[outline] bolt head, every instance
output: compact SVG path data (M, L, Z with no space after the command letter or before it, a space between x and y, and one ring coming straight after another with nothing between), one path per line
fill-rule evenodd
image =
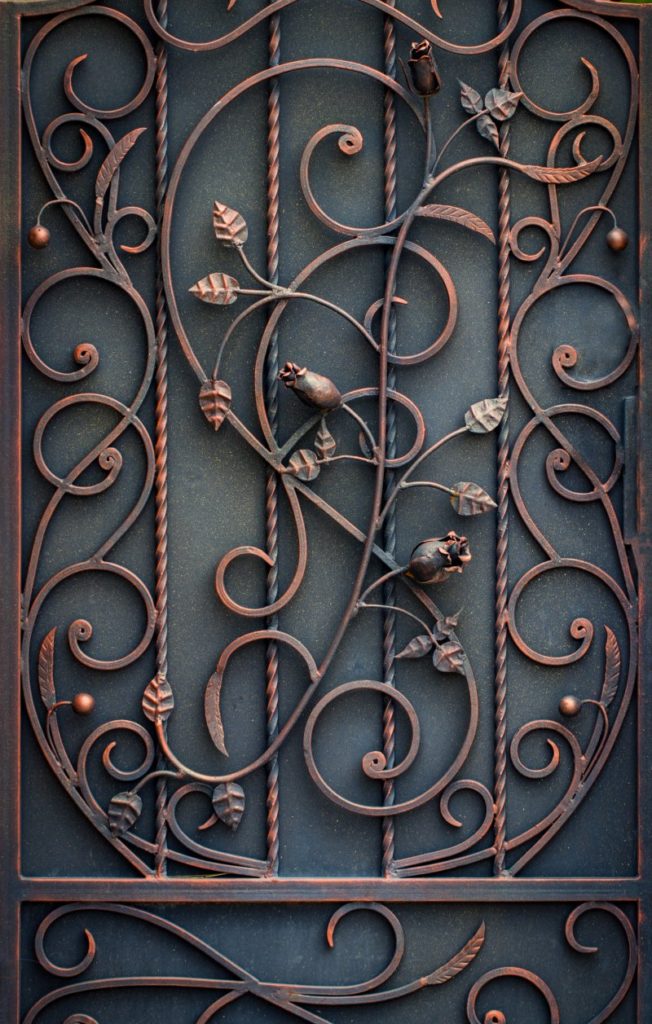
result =
M629 241L628 235L622 228L614 227L608 233L606 237L607 243L610 249L615 252L621 252L627 248Z
M48 246L51 237L50 232L47 228L39 224L38 224L31 227L28 233L28 241L31 247L38 249L42 249Z
M88 715L95 709L95 699L91 694L82 692L75 695L72 701L72 707L75 712L80 715Z
M566 717L574 717L578 715L581 710L582 704L578 697L571 695L566 695L560 700L559 707L560 713Z

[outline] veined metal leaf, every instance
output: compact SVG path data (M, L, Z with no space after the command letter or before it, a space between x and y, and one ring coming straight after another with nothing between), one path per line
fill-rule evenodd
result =
M312 451L308 449L302 449L293 454L288 463L289 472L300 480L305 482L309 482L317 478L320 472L320 468L316 454Z
M460 644L455 641L449 641L437 647L436 646L433 656L433 663L436 669L443 673L456 673L464 675L464 653Z
M496 507L496 503L486 491L474 482L460 482L452 486L453 493L450 498L451 504L458 514L464 516L479 515L487 512Z
M237 300L239 286L238 281L233 277L220 272L215 272L200 280L188 290L202 301L210 304L223 305L229 305Z
M460 82L461 91L460 96L460 101L464 110L471 114L478 114L483 108L483 101L479 92L469 85L461 81Z
M174 709L174 696L168 680L158 673L148 684L143 694L142 707L144 715L152 722L167 720Z
M461 950L445 964L425 978L427 985L438 985L443 984L450 980L471 964L482 948L485 938L485 925L483 921L477 931Z
M482 115L475 122L478 133L484 138L493 143L497 150L500 146L499 134L498 129L495 123L489 115Z
M605 672L600 702L607 708L611 705L617 693L621 674L621 653L619 644L615 634L609 627L605 626L606 635L605 646Z
M225 743L225 737L221 711L221 692L223 679L222 674L216 671L211 675L206 688L204 700L205 718L209 732L215 746L223 755L228 756L228 752Z
M494 88L487 93L485 97L485 106L494 119L501 121L511 118L515 112L522 94L521 92L513 93L508 90Z
M333 457L337 447L337 443L328 428L324 419L322 419L315 441L315 447L321 458L327 460Z
M146 127L140 127L129 132L118 141L111 149L101 165L98 172L95 185L96 199L102 201L114 176L123 160L141 135L146 131Z
M503 419L507 406L507 398L488 398L472 405L465 414L465 422L468 430L473 433L484 433L493 431Z
M213 226L217 239L227 246L243 246L248 238L248 227L242 215L237 211L215 200L213 207Z
M127 832L138 820L142 811L142 801L139 795L129 791L117 793L110 801L108 812L109 828L113 835L118 836Z
M435 204L429 204L418 208L417 216L443 220L458 224L485 237L495 244L495 235L489 225L480 217L464 209L454 206Z
M40 646L38 664L38 680L40 696L46 709L51 710L56 701L54 678L54 660L55 638L57 630L55 626L46 635Z
M232 399L231 389L226 381L210 379L204 382L201 387L199 395L199 404L202 412L215 431L220 428L229 410Z
M518 169L527 176L536 180L548 183L557 184L571 183L588 177L602 165L604 157L600 156L594 160L575 167L565 168L544 167L533 165L520 165Z
M215 787L212 796L212 803L216 816L234 831L238 828L245 809L245 794L243 788L235 782L229 782Z
M433 642L431 638L424 634L416 637L411 641L407 645L401 652L396 655L396 660L407 659L417 659L423 657L431 651L433 646Z

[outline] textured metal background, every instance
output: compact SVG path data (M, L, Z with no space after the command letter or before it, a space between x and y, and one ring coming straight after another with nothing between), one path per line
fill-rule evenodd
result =
M239 827L196 831L210 813L209 791L185 797L177 816L186 837L235 858L234 874L267 876L243 883L170 835L163 811L178 782L149 783L132 839L108 833L103 816L117 790L130 789L104 769L101 740L90 749L86 818L53 776L25 716L21 729L20 879L13 879L11 841L7 843L8 906L21 907L22 1014L47 993L77 980L49 968L81 962L90 926L99 952L78 980L90 987L40 1010L38 1020L200 1019L213 995L183 987L121 989L126 976L214 977L211 966L185 939L196 935L265 982L336 986L372 977L393 953L388 923L361 912L340 925L334 953L323 941L328 920L341 902L390 901L405 931L407 958L388 988L421 978L457 954L485 921L486 934L461 977L393 1003L314 1009L312 1020L478 1020L546 1022L558 1019L536 979L515 976L513 967L533 972L554 991L564 1021L645 1021L645 985L630 985L637 919L650 884L642 880L638 734L646 730L634 700L588 796L537 855L518 862L529 846L501 852L501 819L508 839L530 829L561 801L573 767L562 736L559 769L538 779L517 772L507 747L504 773L493 715L500 693L501 635L495 663L496 512L460 520L444 494L420 487L400 496L396 518L396 562L405 566L417 541L455 529L468 537L474 559L462 574L429 591L445 615L462 610L457 631L478 686L479 729L457 778L473 780L496 800L494 821L475 849L488 852L447 872L408 859L462 843L483 822L483 800L469 790L451 798L456 828L440 812L439 798L392 820L352 813L324 796L309 777L302 748L304 718L280 749L277 768L241 778L247 806ZM29 627L27 687L36 693L40 645L55 626L57 700L90 691L96 701L91 717L55 712L73 764L93 728L114 719L149 726L140 707L143 690L166 656L176 707L166 729L173 754L198 771L224 773L254 760L268 743L270 654L260 642L236 656L221 697L230 761L217 756L203 717L205 687L226 644L266 621L235 616L215 597L214 576L219 559L238 544L264 546L270 486L262 461L227 424L215 435L197 407L199 385L167 323L167 538L162 531L161 364L139 414L152 438L158 422L158 536L153 497L110 555L167 602L167 652L158 633L134 664L104 672L81 663L65 638L70 622L89 620L94 636L79 647L88 656L111 662L136 646L148 627L140 597L109 573L85 573L60 584ZM380 84L328 67L283 75L271 97L264 82L241 97L202 134L180 181L172 214L168 281L199 362L210 368L225 327L247 300L225 310L199 302L187 289L214 270L250 283L236 253L217 244L210 220L215 199L243 213L249 226L248 259L284 284L336 239L309 210L299 184L300 157L313 133L328 123L355 124L365 136L362 152L347 159L328 137L312 157L311 182L320 205L346 224L374 225L408 206L420 189L424 148L405 103L396 101L396 195L388 195L387 98ZM71 107L61 89L67 65L77 54L88 53L73 80L84 100L111 108L128 102L143 82L144 52L122 21L130 18L158 48L158 78L139 108L107 124L117 139L145 124L149 129L120 167L120 205L138 205L157 219L165 193L164 144L170 172L201 115L229 88L278 59L337 58L382 69L392 56L382 12L352 0L295 3L268 21L222 49L196 52L159 44L139 0L122 0L97 17L73 16L45 38L23 88L39 131ZM398 371L398 386L422 411L428 444L458 427L469 405L500 392L499 344L508 327L501 304L509 275L511 316L535 289L543 262L508 261L506 227L525 217L550 217L545 185L513 172L501 182L494 166L461 173L438 189L434 200L471 210L498 235L498 246L456 224L419 220L409 234L451 273L460 307L454 336L432 361ZM72 272L36 304L29 327L37 356L58 370L73 370L72 349L82 341L96 346L101 361L87 381L59 382L23 357L21 465L23 581L52 487L35 464L32 443L41 417L61 398L91 390L129 403L146 369L144 325L130 298L112 284ZM559 716L561 697L598 698L605 668L605 624L617 639L622 659L615 722L634 655L626 628L637 620L581 564L541 575L525 592L515 618L524 641L546 658L568 656L581 645L568 628L579 617L595 624L595 640L575 664L541 665L506 640L507 744L527 722L562 722L586 748L600 714L588 705L575 720ZM516 506L510 499L506 593L542 558L519 513L532 517L561 556L594 564L620 582L623 562L644 574L644 505L636 518L635 443L605 441L605 430L588 417L569 414L558 423L600 481L624 458L626 476L613 487L614 528L598 503L567 501L546 481L546 460L557 443L539 427L520 458ZM601 389L579 391L561 382L550 364L558 345L574 345L580 361L570 376L592 380L611 373L626 357L631 338L621 311L604 290L582 282L540 299L521 328L518 364L542 407L582 401L624 431L626 399L638 393L639 359ZM374 612L357 613L316 696L351 680L391 678L413 704L421 726L420 756L389 792L396 803L417 797L444 772L463 744L470 706L463 676L435 672L430 658L392 663L393 622ZM582 103L590 78L581 56L595 64L602 84L595 112L622 133L637 89L610 24L639 59L650 11L609 21L554 18L564 4L525 0L519 30L543 14L552 16L526 47L518 70L528 97L562 111ZM361 546L304 500L310 558L300 590L273 625L301 641L320 663L350 597ZM134 506L148 471L143 445L129 429L118 442L123 465L113 487L93 497L66 496L47 531L31 591L98 548ZM317 765L339 795L364 804L382 805L382 784L359 771L363 754L381 748L393 726L381 694L353 690L324 711L313 747ZM297 301L282 315L277 356L330 376L342 391L376 385L378 358L350 324L321 306ZM638 187L638 134L608 204L633 242L621 253L607 247L608 215L598 220L571 272L598 276L621 290L636 312L645 270L633 241L646 233ZM508 433L460 437L432 459L432 480L477 482L500 502L500 442L513 443L532 415L512 384ZM396 316L399 352L419 352L442 330L448 311L445 290L432 272L408 253L400 268L396 293L409 301ZM314 276L310 287L360 319L385 290L385 252L372 247L353 251ZM443 87L431 102L433 131L440 145L462 121L458 78L484 92L499 83L499 48L470 56L435 50ZM72 401L45 432L44 461L62 478L116 422L105 407ZM52 235L48 248L21 252L23 304L52 273L94 264L62 206L43 214ZM397 5L430 30L464 43L492 38L505 4L443 1L441 23L426 0ZM324 468L312 488L365 532L373 493L373 468L345 462ZM253 364L264 320L261 313L238 330L220 367L241 421L255 423ZM171 32L206 41L261 9L256 0L240 0L229 14L211 2L169 6ZM158 925L84 908L48 931L45 962L34 939L51 903L79 899L139 906L187 930L171 939ZM544 165L555 125L521 106L509 126L509 154L521 164ZM132 285L155 320L160 350L166 314L155 246L125 260ZM26 131L19 151L23 237L52 194ZM286 721L307 685L303 662L279 646L280 723ZM266 604L265 568L253 559L227 577L227 590L248 607ZM88 168L58 175L66 194L92 215L93 179L107 151L98 138ZM227 1021L281 1020L298 1010L249 995L219 1013ZM594 176L559 189L564 237L578 211L602 200ZM283 499L279 506L278 591L287 589L296 565L295 530ZM577 925L578 941L600 949L592 957L563 938L568 914L593 898L609 907ZM142 761L143 745L132 731L113 731L115 765L130 772ZM283 441L310 413L280 385L278 418ZM550 759L549 731L539 730L520 750L527 769L541 769ZM471 128L455 143L454 161L490 155L492 147ZM51 143L58 159L75 161L81 152L76 126L63 126ZM357 451L357 428L338 412L327 420L341 451ZM19 22L22 56L61 4ZM609 151L609 131L594 126L580 150L587 161ZM587 476L573 466L557 475L567 488L587 490ZM397 758L407 751L409 732L401 710L396 715ZM420 631L399 615L395 652ZM397 25L396 52L406 61L414 31ZM13 58L13 9L3 4L3 38ZM414 428L398 415L397 450L410 446ZM124 221L115 239L137 245L143 230ZM10 954L7 1020L14 1022L15 962ZM547 240L540 231L526 231L517 241L530 252ZM571 6L610 16L616 4L579 2ZM107 472L93 465L80 478L84 485L100 484ZM578 158L566 141L554 163L571 167ZM162 542L167 541L167 590L161 590ZM9 950L18 932L9 912L5 930ZM479 978L491 987L466 1005ZM358 407L375 427L375 402ZM126 848L141 852L143 868L123 855ZM114 978L108 991L93 991L98 978ZM400 585L398 603L419 613ZM524 880L493 878L507 867ZM6 338L14 345L8 302Z

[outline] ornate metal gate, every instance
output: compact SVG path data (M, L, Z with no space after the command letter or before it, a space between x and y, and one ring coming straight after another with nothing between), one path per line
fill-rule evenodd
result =
M650 773L643 770L650 730L642 583L649 574L649 349L650 197L641 168L650 147L652 9L608 0L236 0L187 4L156 0L4 0L0 5L3 80L2 221L3 647L3 1010L8 1023L108 1024L119 1020L405 1022L643 1024L652 1014L649 939L639 924L652 914Z

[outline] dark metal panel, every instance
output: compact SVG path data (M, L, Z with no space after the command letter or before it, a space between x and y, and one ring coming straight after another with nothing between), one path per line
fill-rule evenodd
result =
M87 879L83 877L75 878L48 879L36 877L23 880L20 889L20 898L17 890L12 884L11 872L5 876L9 881L9 890L7 894L7 906L15 906L17 912L19 898L27 901L50 900L55 902L60 899L79 900L87 903L96 900L114 900L118 898L133 901L126 913L131 916L141 913L136 905L136 901L145 899L149 901L161 900L201 902L237 903L260 902L270 903L281 902L304 902L308 903L312 900L321 900L332 902L350 899L357 901L370 901L381 900L385 901L430 902L435 903L455 900L469 902L473 900L486 901L504 901L511 904L523 902L523 915L529 911L534 914L533 920L537 920L541 910L533 905L534 900L548 900L552 904L562 898L572 899L578 906L583 899L600 899L617 902L624 899L640 900L642 921L645 916L645 909L650 897L650 885L645 876L645 862L641 853L641 877L637 879L619 877L624 871L616 871L617 876L612 879L605 878L601 879L541 878L518 880L498 877L494 879L453 878L444 880L423 878L407 878L397 879L393 877L384 879L338 879L330 877L321 878L277 879L267 877L248 880L201 878L195 880L168 878L160 877L153 885L153 877L141 882L118 877L119 871L115 877L106 877L99 880ZM157 335L156 348L158 357L157 380L157 394L158 408L157 413L158 429L153 432L157 472L155 485L156 489L156 503L158 514L156 530L156 538L158 561L158 585L156 595L156 602L158 609L156 622L150 617L148 636L156 632L159 679L158 689L150 690L148 700L153 703L158 703L159 709L168 698L166 689L162 681L167 674L164 627L165 603L166 599L165 588L161 582L165 575L163 564L166 560L166 548L167 540L166 531L162 523L164 519L162 512L165 506L166 497L165 492L166 488L165 471L166 467L165 442L161 426L160 409L166 400L165 381L162 377L162 366L166 363L161 358L161 352L165 345L165 329L162 323L164 316L164 307L160 280L157 292L153 293L151 286L141 282L140 286L147 295L150 308L155 314ZM498 619L499 629L498 652L497 697L498 723L496 742L496 763L497 769L495 798L496 806L492 823L495 829L496 837L494 848L489 851L499 876L506 866L513 867L515 861L506 862L504 856L505 850L504 845L507 833L505 833L504 809L501 805L505 777L507 752L506 738L508 733L503 733L502 716L505 709L506 685L506 675L501 679L501 644L507 633L507 624L501 625L501 615L505 614L506 593L504 589L505 577L500 562L500 540L499 543L499 572ZM507 307L507 290L509 283L504 274L505 260L509 250L507 231L509 224L509 212L506 203L506 189L507 177L502 175L499 212L501 231L499 291L498 296L501 303L501 314L499 332L503 372L505 368L505 360L510 336ZM143 812L142 823L153 830L155 841L146 852L152 855L153 871L151 863L147 865L147 870L142 873L153 875L157 872L160 876L165 869L167 834L169 819L164 818L163 811L166 797L169 793L160 778L156 785L157 799L155 808L150 808L148 812L157 814L157 818L147 819L148 809ZM550 996L545 988L530 974L523 978L542 994L544 1000L531 1009L528 1002L521 1004L518 985L503 990L505 1001L503 1005L509 1005L513 1008L512 1012L533 1014L529 1019L538 1019L533 1015L541 1011L542 1020L556 1020L556 996ZM159 133L157 150L158 158L156 183L158 194L158 212L160 216L165 183L164 158L163 152L165 141L162 134L163 128L161 120L163 110L165 92L161 83L161 75L165 66L165 54L159 43L157 52L158 82L158 96L157 113ZM641 530L636 550L638 567L642 570L640 579L645 580L647 576L645 568L649 545L649 529L644 521L645 515L644 484L649 478L649 466L645 466L645 459L650 457L646 453L646 443L640 443L641 471L639 486L639 494L641 498L640 522ZM250 869L253 874L268 875L270 867L273 875L278 869L278 855L274 848L276 847L274 811L267 822L268 841L267 850L267 861L263 852L257 864L253 865L251 860L237 860L230 865L235 865L245 873ZM631 13L643 19L650 13L637 9L633 10L635 5L604 3L599 0L576 0L576 2L569 2L569 6L579 10L590 11L596 14L613 13L619 16ZM625 976L626 980L625 987L618 993L614 1003L601 1015L600 1020L609 1016L614 1020L623 1022L633 1020L633 1006L630 995L626 1000L627 991L631 978L629 969ZM387 817L382 827L383 855L383 868L391 875L402 872L400 867L410 869L407 864L398 865L393 857L395 837L392 824ZM3 383L10 383L11 394L4 406L3 430L7 429L10 438L14 438L17 421L13 384L19 377L12 364L7 374L2 376ZM649 845L650 837L648 833L650 816L645 811L649 799L646 790L648 783L647 775L643 770L640 777L641 825L640 839L642 852ZM203 404L205 413L213 414L223 406L228 404L229 396L224 388L211 387L205 387ZM305 1019L323 1019L319 1017L304 1016L306 1011L291 1008L289 1004L284 1005L287 992L275 985L270 1016L265 1018L271 1021L278 1019L274 1014L280 1013L279 1007L283 1007L283 1012L294 1012ZM509 475L506 460L509 456L509 451L505 446L507 442L504 430L501 436L501 451L499 455L499 505L506 501L505 490ZM9 787L4 789L4 794L8 792L11 798L8 815L9 819L9 856L11 860L11 840L17 840L18 826L16 817L15 800L18 790L17 786L12 786L9 776ZM649 719L650 711L645 707L644 690L642 686L639 692L639 727L641 740L639 754L645 751L645 736L649 733L650 723ZM112 804L115 821L119 817L121 822L125 821L125 810L135 816L140 807L131 794ZM503 1016L501 1011L491 1011L490 1007L494 1003L485 1003L483 994L478 1006L479 1019L486 1024L502 1024ZM495 933L503 944L510 943L513 950L513 941L514 927L509 922L509 916L506 912L498 921ZM225 794L220 794L220 799L216 801L216 810L228 818L239 811L238 804L239 794L235 792L229 796L230 802L224 799ZM476 972L473 977L474 985L471 991L470 1002L466 1008L470 1020L477 1024L474 1015L474 997L480 993L484 980L488 984L494 979L486 973L479 981L480 973ZM237 1012L245 1015L228 1017L230 1011L226 1011L225 1018L237 1020L260 1019L258 1003L243 1004L243 1008L234 1008ZM649 1001L649 994L646 990L647 979L644 971L639 986L639 1021L645 1020L646 1007ZM630 949L632 958L634 954L634 936L629 930L631 926L626 923L627 917L619 917L620 911L616 908L608 908L608 912L622 924ZM107 840L112 841L115 846L122 847L122 828L108 829L104 826L101 830ZM642 197L640 209L643 227L649 220L649 210L646 217L647 203L644 179L641 175ZM644 633L641 656L641 681L643 676L643 671L650 661L649 641L646 641ZM641 149L641 159L645 160L646 146L649 150L649 127L643 118L641 130L643 145ZM644 382L640 395L642 413L639 418L640 430L645 432L647 425L644 413L647 408ZM595 732L593 744L594 763L598 762L607 748L602 750L599 735ZM11 318L15 305L13 301L13 280L8 274L7 282L11 295L4 314ZM247 802L262 804L265 796L260 785L252 800L252 790L247 789ZM14 916L8 915L5 925L8 941L12 941L16 922ZM241 854L246 849L251 857L251 847L243 829L236 840L243 843L238 849ZM11 530L15 530L19 518L15 513L15 505L11 504L7 517ZM548 475L549 481L557 471L565 471L564 456L558 453L557 457L559 464L553 466ZM549 871L554 874L554 854L547 861L540 859L538 865L545 864L540 874L544 875ZM644 286L649 269L646 261L649 257L643 248L642 253L641 278ZM571 999L568 1004L571 1012L579 1012L583 1007L572 996L577 990L574 984L571 988ZM260 637L272 641L271 657L274 658L274 641L286 643L279 633L270 633ZM642 307L642 323L643 339L649 338L649 326L646 321L647 312L644 301ZM4 728L9 730L11 744L15 743L19 731L12 727L11 717L8 716ZM165 749L164 725L161 714L158 714L159 721L155 722L159 733L159 739ZM391 743L392 724L386 713L385 721L386 729L384 739L386 745ZM273 250L267 254L269 262L268 269L270 278L274 279L275 256ZM3 339L16 337L16 325L12 322L2 333ZM351 738L358 738L361 732L360 725L352 720L349 724ZM144 405L143 421L147 424L147 430L151 432L151 409ZM591 819L586 817L576 819L574 824L584 832ZM77 710L82 712L90 708L90 702L80 697L77 701ZM586 950L575 947L574 954L576 961L586 960ZM246 918L246 926L250 932L256 927L254 912ZM308 376L302 386L310 392L311 388L320 382ZM15 1012L11 1005L11 994L7 1009L7 1019L13 1021L17 1020ZM592 993L592 983L584 981L582 995L583 999ZM134 710L129 709L128 716L134 715L134 720L139 720L138 698L134 703L132 694L132 701L135 705ZM14 594L9 593L9 606L14 614L18 606ZM644 343L640 359L643 370L649 358ZM3 25L9 22L13 23L13 18L6 15L7 6L5 3L0 9L4 18ZM196 911L190 910L188 922L193 930L194 922L191 918L194 913L199 922L200 912L198 907ZM620 769L626 773L632 769L628 760L620 760ZM364 1009L360 1014L356 1013L350 1016L336 1019L364 1020ZM299 477L299 487L304 495L309 496L305 484L310 482ZM645 49L643 47L642 62L643 88L646 80ZM274 184L273 179L270 186L272 199L270 206L272 223L275 216L273 209ZM3 346L2 353L4 357L12 358L12 346ZM129 553L132 557L143 550L136 541ZM381 907L377 911L389 922L394 920L389 913ZM461 1002L451 1010L457 1018L464 1010ZM270 38L271 53L273 62L276 44L274 40L274 28ZM501 85L508 85L507 68L503 65ZM573 713L576 709L576 705L570 701L561 709ZM624 731L620 739L632 743L632 735L631 728L629 733ZM49 657L47 645L41 648L41 657L47 663ZM495 968L505 974L505 961L497 960ZM269 776L267 785L273 789L276 784L273 770ZM592 1006L583 1016L577 1016L578 1021L593 1014L598 1011ZM8 492L10 503L17 501L17 494L9 487ZM270 99L270 117L274 117L274 89ZM310 476L310 458L306 466L304 458L303 475ZM572 857L568 860L569 867L566 872L570 875L574 872L574 862ZM515 403L513 423L518 423L520 410ZM428 929L421 933L420 943L428 943ZM324 701L332 700L337 691L330 688ZM506 133L504 126L501 130L502 137L501 144L505 153ZM370 1019L391 1019L388 1017L375 1015L376 1011L370 1010ZM252 671L260 674L262 670L260 664L251 663ZM194 864L205 872L210 865L205 862ZM10 633L13 616L10 612L8 619L3 617L3 626L9 621ZM51 5L38 5L38 13L51 9ZM392 658L390 656L383 667L385 671L390 671ZM15 227L13 227L4 234L11 242ZM11 681L6 691L15 695L18 689L12 686ZM415 1016L408 1019L418 1020L431 1018L418 1016L419 1010L414 1010ZM392 203L392 197L386 193L386 211ZM294 384L295 371L288 373L288 382ZM137 699L142 689L136 681L138 677L134 674L133 681L138 690ZM8 112L5 123L11 126L13 113ZM249 819L252 819L252 812L248 808L245 827L249 826ZM516 927L516 931L520 935L526 934L529 929ZM565 830L564 835L578 837L577 828L575 832ZM580 836L575 851L582 849L581 843L587 841ZM643 951L643 961L645 964L645 931L641 947ZM513 979L518 976L509 967L506 972ZM562 1006L565 995L560 987L559 999ZM375 813L379 820L383 818L382 807ZM500 383L501 392L504 393L506 385L504 378ZM205 797L210 797L211 793L210 788L202 790ZM31 915L35 908L25 907L26 915ZM5 589L12 586L11 578L4 582ZM429 559L433 553L429 550L424 550L423 554ZM228 294L229 282L219 281L219 287L226 285ZM581 930L581 941L590 941ZM13 553L18 550L18 542L10 549ZM649 16L647 21L643 20L649 35ZM175 684L175 696L179 699L179 688ZM268 503L267 510L267 526L269 531L269 507ZM11 67L16 71L13 58L16 55L12 53ZM463 983L467 992L470 987L465 978ZM342 379L333 370L333 375L338 382ZM387 619L385 625L385 642L387 646ZM604 839L605 844L613 841L613 836ZM84 640L84 636L78 631L77 640ZM442 1004L432 1003L435 1012ZM633 448L630 444L625 450L633 454ZM192 749L192 732L187 739ZM31 991L31 982L27 980L27 992ZM578 631L576 639L582 641L582 634ZM318 712L313 712L310 719L314 721ZM229 864L219 866L228 872ZM444 558L451 558L450 553L443 552ZM10 205L7 209L11 215L14 209ZM150 517L149 523L150 531L154 525ZM612 661L616 658L611 645ZM561 363L561 369L572 365ZM274 732L274 726L272 721L270 737ZM108 464L103 468L110 471L112 467ZM523 962L523 956L518 956L518 963ZM429 965L425 965L422 970L426 971L430 969ZM56 7L59 11L64 5L59 3ZM7 93L11 101L12 93L10 89ZM626 814L618 820L628 820ZM188 402L188 409L192 408L193 402ZM435 566L440 570L447 564ZM18 766L16 757L12 767ZM223 587L222 597L228 592ZM270 670L270 660L267 665L268 675ZM590 873L590 862L585 873ZM233 422L231 415L227 412L227 417ZM520 665L518 659L511 664ZM42 977L36 986L43 984ZM136 122L128 127L138 127ZM645 382L644 371L640 377ZM453 557L458 557L460 553L456 551ZM473 949L473 955L477 954L479 950ZM624 1001L619 1006L621 994ZM628 536L633 539L631 528ZM605 793L610 791L602 789L603 798ZM33 923L36 919L33 916L29 918ZM145 714L152 719L152 714L147 715L147 705ZM408 715L414 720L408 707ZM541 978L545 976L545 970L542 970ZM579 791L576 795L583 796L583 792ZM558 968L562 974L561 961ZM326 445L331 443L326 436ZM163 907L164 917L168 912ZM245 925L244 918L241 923L244 929ZM110 1008L119 1006L115 1002ZM532 963L532 969L537 970L536 966ZM217 780L211 781L211 788ZM518 920L525 921L524 915ZM30 410L26 410L30 415L34 415ZM12 975L12 985L16 976ZM14 474L9 473L10 477L14 479ZM389 566L397 564L390 561ZM315 777L315 770L313 765L313 777ZM269 499L269 481L268 483L268 501ZM11 651L11 642L7 647ZM311 737L308 732L308 744ZM111 872L107 868L106 876ZM372 649L366 645L365 650ZM607 652L607 663L610 656ZM382 5L371 5L378 6L383 10ZM299 650L295 642L295 650ZM292 831L288 827L288 835ZM116 843L116 835L120 836ZM418 873L422 873L419 865ZM83 630L81 623L78 628ZM358 538L364 541L364 536ZM549 850L554 851L554 845ZM580 625L583 630L587 627ZM383 695L388 691L382 690ZM610 951L607 956L612 957ZM406 1009L406 1013L413 1013ZM375 766L370 763L371 769ZM545 656L542 661L546 663ZM357 904L352 909L357 909ZM335 976L340 981L340 976ZM405 983L410 984L410 979ZM548 1008L546 1013L546 1001ZM385 651L389 650L386 645ZM273 230L271 236L273 240ZM174 750L174 740L172 746Z

